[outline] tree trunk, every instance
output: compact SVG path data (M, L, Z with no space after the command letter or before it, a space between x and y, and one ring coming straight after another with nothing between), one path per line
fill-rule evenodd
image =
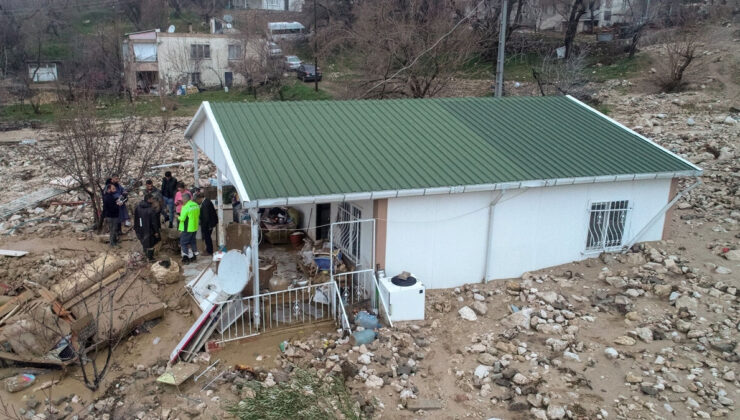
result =
M569 58L572 48L572 44L577 32L579 20L586 12L583 4L583 0L574 0L573 4L570 11L567 28L564 39L565 51L565 59Z

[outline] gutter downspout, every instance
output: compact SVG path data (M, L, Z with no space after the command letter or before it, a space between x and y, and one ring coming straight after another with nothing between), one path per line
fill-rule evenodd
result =
M622 251L624 253L628 251L639 239L653 225L681 198L695 188L702 184L701 179L697 177L696 182L680 192L660 210L632 239L623 246Z
M485 268L485 272L484 283L488 283L489 280L492 276L492 267L490 262L493 255L493 239L492 232L493 234L494 216L494 208L503 196L507 190L501 190L500 194L495 198L491 202L489 206L489 217L487 231L487 235Z

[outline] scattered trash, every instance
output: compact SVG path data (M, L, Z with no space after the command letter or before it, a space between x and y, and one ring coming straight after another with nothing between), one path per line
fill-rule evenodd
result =
M162 340L161 339L160 337L157 337L153 340L152 344L155 345L160 344L158 343Z
M288 345L288 341L286 339L279 344L279 348L281 352L285 352Z
M5 383L5 387L8 392L13 393L21 391L31 386L35 380L35 376L31 374L19 374L6 379Z
M352 345L357 346L364 344L368 344L376 339L376 333L371 330L363 330L361 331L357 331L352 333L351 337Z
M0 256L21 257L29 253L27 251L10 250L4 249L0 249Z
M37 140L35 139L22 139L19 143L19 144L26 145L32 145L37 143Z
M355 317L354 321L357 326L361 326L365 329L374 329L379 328L380 324L379 324L377 316L369 313L365 311L360 311Z
M201 368L199 365L190 363L178 363L178 364L167 369L164 374L163 374L157 378L157 382L178 386L185 382L189 378L195 374Z

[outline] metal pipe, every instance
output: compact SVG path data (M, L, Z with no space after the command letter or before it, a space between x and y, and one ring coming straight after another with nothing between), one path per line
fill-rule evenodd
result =
M654 224L681 198L695 188L702 184L702 180L697 177L695 183L680 192L659 211L632 239L623 246L622 252L627 252L648 229Z
M223 210L224 206L223 200L222 171L217 167L217 210L218 224L217 228L218 244L218 249L221 251L225 251L225 230Z
M259 293L260 289L259 278L259 216L258 211L255 207L249 210L251 230L251 247L253 278L253 292L255 304L254 313L255 324L258 329L260 325L260 310Z
M489 208L489 217L487 229L486 248L486 255L485 266L484 283L488 283L492 276L492 267L491 260L493 256L493 238L494 216L494 208L503 196L506 190L502 190L491 202Z

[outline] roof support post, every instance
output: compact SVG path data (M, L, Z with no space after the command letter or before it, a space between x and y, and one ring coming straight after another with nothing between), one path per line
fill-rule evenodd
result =
M257 208L250 208L249 210L251 230L251 249L253 276L253 284L254 310L253 317L256 328L260 328L260 310L259 293L260 289L259 270L259 216Z
M199 157L199 153L198 148L193 140L191 138L190 143L191 147L193 151L193 161L194 179L195 187L198 188L200 187L199 176L198 161Z
M218 224L217 228L218 244L218 249L221 251L225 251L225 230L223 210L224 205L223 200L223 187L222 174L221 170L217 168L217 206Z

